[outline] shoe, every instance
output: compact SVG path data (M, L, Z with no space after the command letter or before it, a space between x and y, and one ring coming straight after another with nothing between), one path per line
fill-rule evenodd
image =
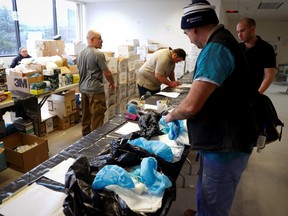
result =
M196 211L195 211L192 209L186 209L184 212L184 216L196 216Z

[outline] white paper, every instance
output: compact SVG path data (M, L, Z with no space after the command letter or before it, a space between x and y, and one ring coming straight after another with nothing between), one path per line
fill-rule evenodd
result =
M155 136L150 140L155 140L160 141L164 143L170 147L173 154L173 163L177 162L181 160L184 149L184 145L178 145L176 141L174 140L170 140L168 136L168 134L162 134L164 135Z
M136 123L130 122L125 123L122 127L121 126L118 130L114 131L119 134L126 135L133 132L140 130L140 128L138 124Z
M54 191L43 186L38 185L35 183L33 183L14 196L13 196L4 203L0 205L0 214L7 216L17 216L15 215L24 216L40 215L43 216L62 216L64 215L63 211L63 207L62 207L64 200L67 196L65 193Z
M106 186L106 188L113 191L119 195L121 199L123 199L130 209L137 212L155 212L161 207L162 203L162 196L156 196L147 194L141 195L134 192L128 189L121 187L117 185L108 185L110 186Z
M157 105L145 104L144 106L144 110L147 109L157 110Z
M176 98L181 94L177 92L161 92L163 91L157 93L155 94L161 95L172 98Z
M175 88L191 88L192 84L193 83L184 83L180 85Z
M57 165L50 169L51 170L44 175L45 177L63 184L65 184L65 175L71 165L74 163L75 159L71 158L67 158L69 159L63 161Z

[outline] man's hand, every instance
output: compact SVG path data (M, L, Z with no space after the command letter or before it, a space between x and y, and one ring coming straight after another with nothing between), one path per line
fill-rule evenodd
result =
M174 88L180 85L181 85L181 83L177 81L172 81L169 83L169 87Z

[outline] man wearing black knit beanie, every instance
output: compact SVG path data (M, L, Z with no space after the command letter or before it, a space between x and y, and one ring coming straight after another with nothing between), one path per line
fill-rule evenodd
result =
M248 79L249 75L249 69L244 55L239 46L237 41L228 30L227 30L220 24L215 11L215 6L204 0L194 0L192 3L184 8L181 23L181 27L192 43L202 50L197 59L194 74L192 85L188 94L174 110L165 117L165 123L172 122L176 120L187 119L187 125L189 138L189 142L192 150L197 150L201 156L199 173L197 185L197 212L190 209L185 211L185 215L210 216L228 216L231 208L238 183L243 172L247 164L255 142L257 137L256 128L254 127L249 104L252 93L256 91L253 87L252 81ZM245 82L245 88L242 87Z

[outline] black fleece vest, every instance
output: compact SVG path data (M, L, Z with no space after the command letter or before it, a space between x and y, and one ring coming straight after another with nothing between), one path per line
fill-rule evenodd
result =
M257 136L257 134L250 107L250 101L253 90L252 87L253 81L249 79L249 72L248 65L243 52L241 50L238 43L229 31L228 31L223 27L217 30L212 34L207 43L220 43L229 49L234 57L235 61L235 68L231 75L226 79L222 85L217 88L210 96L199 113L187 120L187 124L190 144L192 149L200 150L225 152L230 151L238 151L250 153Z

